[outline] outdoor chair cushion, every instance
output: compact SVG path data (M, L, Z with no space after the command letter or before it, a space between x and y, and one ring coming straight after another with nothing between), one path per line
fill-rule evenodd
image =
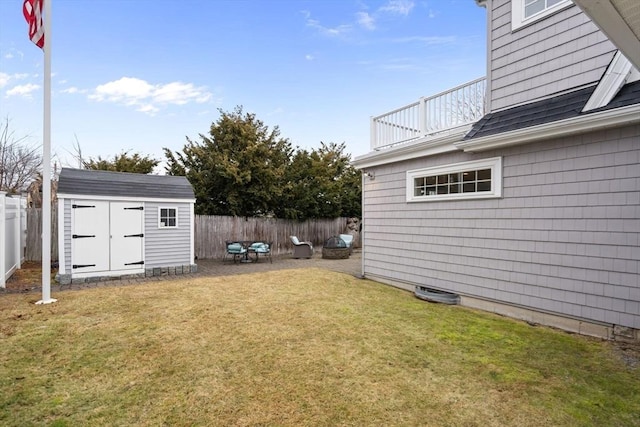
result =
M340 234L339 237L346 243L347 247L351 247L353 242L353 235L347 234Z
M245 250L240 243L232 243L227 245L227 252L231 254L243 254L246 252L246 248Z
M269 244L261 242L257 242L250 245L249 250L259 253L268 253L270 250Z

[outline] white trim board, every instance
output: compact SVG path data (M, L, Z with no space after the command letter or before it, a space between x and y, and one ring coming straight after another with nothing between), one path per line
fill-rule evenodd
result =
M467 152L478 152L491 149L517 145L534 141L599 130L606 128L631 124L640 122L640 104L633 105L580 116L516 130L454 143L457 148Z
M82 195L63 193L58 193L58 199L70 199L93 200L119 201L130 202L144 202L167 203L195 203L196 199L179 199L157 198L132 197L110 196L88 195Z
M619 50L615 55L591 96L581 111L584 112L603 107L607 105L627 82L632 74L632 64Z

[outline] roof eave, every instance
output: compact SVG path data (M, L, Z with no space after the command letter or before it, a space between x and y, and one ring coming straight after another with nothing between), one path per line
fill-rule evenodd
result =
M196 198L183 198L175 197L171 198L151 197L133 197L129 196L107 195L86 194L72 193L59 193L57 195L58 200L67 199L98 200L133 202L145 202L168 203L196 203Z
M422 139L416 142L396 147L369 153L354 159L351 163L356 169L361 169L422 157L458 150L453 143L460 141L467 134L472 125L467 125L458 129L454 132L442 137Z
M537 141L608 128L636 123L640 123L640 103L628 106L622 107L584 115L516 130L463 141L455 142L455 147L466 152L477 152L517 145Z

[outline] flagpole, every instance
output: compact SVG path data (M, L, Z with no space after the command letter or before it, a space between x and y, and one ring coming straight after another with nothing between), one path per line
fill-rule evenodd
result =
M51 4L52 0L43 0L44 9L43 14L44 33L46 37L43 48L44 54L44 93L43 102L44 106L43 135L43 187L42 210L42 299L35 304L50 304L58 300L51 298L50 292L51 278L51 155L50 151L51 145L51 47L52 43L51 30Z

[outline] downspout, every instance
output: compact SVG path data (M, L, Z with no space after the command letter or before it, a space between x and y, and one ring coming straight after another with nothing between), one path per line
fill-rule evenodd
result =
M363 169L361 172L361 216L362 216L360 224L360 234L361 256L361 277L365 279L365 219L364 215L365 211L364 207L365 199L365 172Z
M492 77L491 79L492 72L491 68L492 44L492 35L491 31L492 25L492 0L475 0L477 5L478 6L486 9L486 47L487 51L486 54L486 82L484 106L485 108L485 115L491 113L492 85Z

